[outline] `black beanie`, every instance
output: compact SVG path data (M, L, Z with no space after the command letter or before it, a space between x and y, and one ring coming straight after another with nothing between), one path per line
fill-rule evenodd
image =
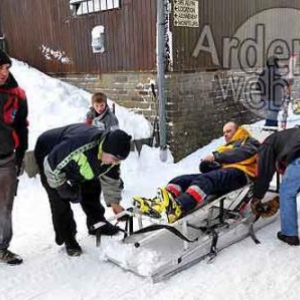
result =
M0 65L2 65L7 64L12 65L12 62L8 55L0 49Z
M127 133L123 131L118 129L119 130L112 131L107 134L104 141L102 146L102 150L105 152L113 155L120 160L122 160L126 159L129 154L130 150L130 146L131 136L127 134Z

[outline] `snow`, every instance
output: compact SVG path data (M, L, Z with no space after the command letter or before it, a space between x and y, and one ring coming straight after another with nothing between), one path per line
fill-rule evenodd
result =
M149 279L136 276L106 261L103 252L110 247L117 248L117 242L109 237L103 237L101 247L96 249L94 237L88 235L85 224L85 217L79 205L73 205L78 231L77 238L85 253L79 257L67 257L64 247L55 245L49 203L46 194L40 183L39 178L29 179L25 173L21 178L18 193L14 205L14 236L10 248L24 258L24 263L19 266L0 265L0 300L25 300L70 299L74 300L155 299L172 299L209 300L220 299L243 300L256 299L289 300L298 299L300 274L299 247L291 247L276 240L276 233L280 228L279 220L257 232L257 236L262 243L257 245L249 238L220 252L213 264L202 262L164 282L153 284ZM12 72L27 94L30 112L30 149L33 148L38 135L47 129L75 122L83 121L89 105L90 94L58 80L51 78L21 62L13 60ZM128 159L122 163L122 177L125 183L122 202L125 207L130 206L130 199L135 195L154 196L157 188L175 176L183 174L197 172L200 158L222 144L224 139L220 138L175 164L170 152L166 162L162 163L159 158L159 150L144 146L139 156L136 151L131 153ZM116 105L116 113L122 128L131 134L136 139L149 137L150 129L149 124L144 118ZM142 259L147 260L151 263L156 263L155 257L147 254ZM107 208L106 217L112 216L112 212ZM288 126L293 126L297 121L294 116L294 120ZM126 256L126 252L120 249L120 255Z

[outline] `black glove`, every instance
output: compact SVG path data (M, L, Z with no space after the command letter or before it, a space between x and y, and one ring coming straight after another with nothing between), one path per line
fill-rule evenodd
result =
M221 168L221 166L218 162L202 161L201 161L199 165L199 169L200 173L207 173L212 171L217 170Z
M251 209L254 215L259 216L260 216L261 213L264 212L263 206L261 200L257 198L253 198L251 201Z
M16 165L17 171L17 177L21 176L24 172L24 168L25 170L24 166L24 162L22 161Z
M272 217L274 215L278 212L279 206L279 197L277 196L272 199L266 202L262 203L262 201L256 198L253 198L251 202L251 209L254 215L264 218Z
M26 151L19 148L16 150L15 157L15 162L17 170L17 175L18 177L22 175L24 172L24 160L23 162L25 154Z
M64 199L68 200L73 203L79 203L81 200L80 190L79 186L71 186L70 184L66 183L65 183L61 186L57 187L57 191L60 197Z

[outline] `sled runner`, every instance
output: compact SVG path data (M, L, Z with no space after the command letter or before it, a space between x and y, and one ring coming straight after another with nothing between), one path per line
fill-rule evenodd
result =
M136 206L114 217L116 219L126 215L128 219L125 228L123 240L112 240L112 244L104 250L107 260L139 275L151 278L154 283L166 279L179 272L186 269L202 260L213 261L216 257L219 251L251 235L255 243L260 243L254 233L257 229L265 226L275 220L276 216L264 219L254 216L251 211L249 203L252 197L251 183L247 186L219 197L211 196L204 206L198 207L189 214L171 224L163 217L144 215ZM269 191L264 200L268 201L278 194ZM102 222L94 225L92 229L101 228Z

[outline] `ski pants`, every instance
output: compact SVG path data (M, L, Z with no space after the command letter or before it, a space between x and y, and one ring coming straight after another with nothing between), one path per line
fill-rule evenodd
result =
M213 194L222 195L229 192L242 187L248 183L248 179L244 172L240 170L233 168L225 168L211 171L207 173L201 174L182 175L171 180L167 186L170 185L179 187L181 192L176 200L180 205L182 209L185 213L192 209L199 203L205 201L206 197Z
M0 159L0 250L7 249L9 245L12 238L12 213L14 197L16 189L17 177L14 154L6 158Z
M284 235L291 236L298 236L298 226L297 203L297 195L300 189L300 157L291 162L288 166L283 176L282 181L280 188L280 209L281 227L281 231Z
M41 171L41 180L42 184L46 190L50 203L51 210L52 214L52 218L55 234L55 240L58 245L60 245L73 239L77 233L76 226L72 209L69 201L60 197L56 189L51 188L48 183L44 174ZM92 180L81 183L80 187L81 189L81 199L80 204L87 217L86 223L88 228L92 225L98 222L105 220L104 214L105 210L100 201L101 188L99 179Z

